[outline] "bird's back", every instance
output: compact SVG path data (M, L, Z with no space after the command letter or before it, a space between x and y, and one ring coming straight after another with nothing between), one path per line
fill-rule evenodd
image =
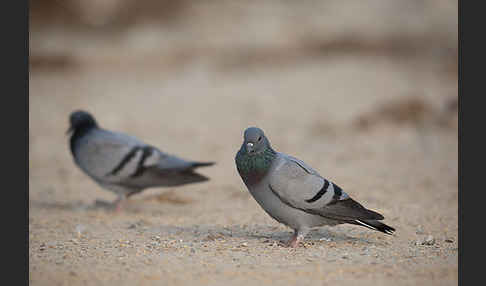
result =
M154 147L147 144L134 137L125 134L102 129L93 129L76 141L73 151L75 157L75 161L82 170L99 183L105 186L115 185L130 189L138 190L150 187L163 186L175 186L197 182L207 181L208 178L193 171L197 167L212 165L214 163L204 163L185 160L176 156L167 154Z
M142 147L146 145L139 140L131 136L102 129L95 128L78 138L73 144L72 150L76 164L85 172L92 177L98 180L104 180L111 172L115 171L120 164L125 163L124 168L120 168L119 172L128 171L133 168L128 168L137 161L136 157L142 155L131 151L138 146Z

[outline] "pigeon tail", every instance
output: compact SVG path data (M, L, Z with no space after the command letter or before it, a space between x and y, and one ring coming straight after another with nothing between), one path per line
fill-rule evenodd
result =
M186 172L182 172L180 175L180 184L183 184L196 183L208 181L210 180L209 178L201 174L192 171L188 171Z
M215 164L215 162L195 162L191 164L191 167L195 168L200 167L202 167L211 166Z
M376 220L358 220L360 219L353 221L349 223L354 224L362 226L391 235L393 234L395 230L394 228L387 225Z

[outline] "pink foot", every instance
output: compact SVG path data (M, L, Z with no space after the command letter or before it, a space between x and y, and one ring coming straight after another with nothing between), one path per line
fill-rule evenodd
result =
M303 236L299 236L301 235L294 234L291 239L287 242L287 246L292 248L296 248L298 247L300 242L303 240Z

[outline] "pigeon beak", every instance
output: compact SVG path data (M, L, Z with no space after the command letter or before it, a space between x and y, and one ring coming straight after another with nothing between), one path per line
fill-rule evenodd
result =
M251 153L253 150L254 144L251 142L250 142L246 144L246 148L248 153Z

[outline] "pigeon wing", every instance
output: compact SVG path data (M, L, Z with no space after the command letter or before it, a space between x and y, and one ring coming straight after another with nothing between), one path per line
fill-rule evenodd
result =
M281 201L290 206L307 212L329 218L341 220L371 219L378 220L383 219L383 216L367 209L352 199L339 187L332 182L322 177L314 170L300 160L289 156L284 155L280 157L281 162L270 175L269 186L272 192L279 197Z
M156 148L146 144L134 137L119 133L112 132L105 130L96 130L85 137L77 149L75 158L79 166L91 176L100 181L114 183L122 181L137 174L145 167L157 164L161 155L160 151Z

